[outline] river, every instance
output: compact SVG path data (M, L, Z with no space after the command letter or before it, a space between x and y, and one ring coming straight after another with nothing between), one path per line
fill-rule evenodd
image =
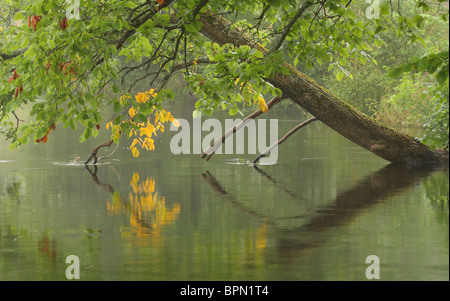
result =
M143 152L137 160L127 148L130 142L123 142L114 156L95 167L70 162L80 156L79 163L88 158L93 147L107 138L108 133L103 130L99 138L79 145L77 133L60 127L50 136L48 144L30 144L15 151L9 151L9 143L0 143L0 280L66 280L67 256L74 255L79 259L81 280L149 280L154 281L177 280L254 280L258 281L345 280L367 280L368 256L375 255L379 260L379 279L384 280L449 280L449 209L448 205L449 177L448 168L432 167L413 169L395 167L340 136L318 121L299 131L280 147L277 164L252 167L245 163L256 155L215 155L208 163L195 155L172 155L169 142L176 133L168 131L158 137L156 152ZM297 114L269 113L266 118L279 118L279 137L301 122Z

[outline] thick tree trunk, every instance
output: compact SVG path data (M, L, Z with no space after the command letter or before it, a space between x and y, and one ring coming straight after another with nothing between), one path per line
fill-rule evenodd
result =
M421 143L412 137L398 132L382 124L360 112L335 96L289 64L284 64L290 71L290 75L277 74L265 80L281 90L284 98L289 98L322 122L343 136L380 157L392 163L407 163L412 164L428 162L448 161L448 151L431 151L429 147ZM201 31L203 35L220 44L232 43L236 46L248 45L256 48L266 54L267 50L263 48L245 35L237 28L231 30L231 23L225 19L206 11L200 15L200 20L203 24Z

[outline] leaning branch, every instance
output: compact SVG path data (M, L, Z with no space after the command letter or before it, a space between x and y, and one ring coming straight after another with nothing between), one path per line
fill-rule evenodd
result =
M448 162L448 151L442 152L433 151L427 146L410 136L401 133L360 112L337 97L292 66L286 62L282 65L288 69L290 74L277 73L268 78L263 79L282 91L285 98L289 98L329 127L344 137L376 155L392 163L405 164L418 164L426 162ZM237 47L245 45L257 48L266 56L269 51L250 37L241 29L237 27L233 27L231 22L211 11L200 13L200 20L203 24L200 33L221 45L230 43Z
M277 147L286 141L289 137L302 128L313 122L319 120L315 117L313 117L300 124L292 130L286 134L283 138L276 142L265 151L252 161L253 164L256 164L261 158L265 157L276 147Z
M206 158L207 161L211 160L210 159L221 145L225 142L228 137L235 133L239 130L245 125L248 120L254 119L260 116L263 112L262 110L258 110L248 116L242 120L242 121L232 128L228 130L219 138L215 140L211 147L210 147L201 154L202 159ZM269 110L275 105L279 103L282 99L279 97L275 97L267 103L268 108Z
M103 143L96 146L92 152L91 156L89 158L85 163L85 165L88 165L92 159L94 159L93 163L94 165L98 163L99 160L107 157L103 157L99 159L97 156L98 151L102 148L105 147L110 147L114 141L113 140L109 140L109 141ZM112 154L109 156L108 156L109 158Z

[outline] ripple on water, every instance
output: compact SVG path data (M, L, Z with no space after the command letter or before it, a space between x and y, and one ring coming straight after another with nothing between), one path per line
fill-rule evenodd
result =
M226 160L225 163L231 165L250 165L251 167L252 163L252 162L249 161L241 158L235 158L237 159Z
M85 164L82 162L75 162L69 161L71 162L52 162L53 165L62 166L82 167L85 167ZM100 166L108 165L112 162L106 162L102 163L98 163L95 165ZM91 164L87 165L90 166Z

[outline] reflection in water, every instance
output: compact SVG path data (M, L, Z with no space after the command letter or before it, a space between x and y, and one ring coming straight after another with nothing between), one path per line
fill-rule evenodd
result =
M107 202L107 211L112 215L130 215L130 227L122 227L122 236L134 236L138 237L153 236L160 237L163 227L171 224L178 218L181 208L180 204L176 203L172 208L168 208L165 201L165 197L159 195L155 188L155 178L149 178L141 182L139 173L134 173L130 182L130 186L132 190L127 200L122 198L119 191L115 191L112 185L100 182L97 175L98 169L95 164L93 172L87 165L86 168L92 176L94 183L106 191L113 194L112 200Z
M97 165L94 165L94 171L91 171L90 167L87 165L85 165L85 167L89 172L91 175L93 179L94 183L101 187L106 191L112 193L114 193L114 189L112 185L108 184L104 184L99 181L97 173L98 173L98 169Z
M275 218L261 215L254 210L245 206L223 188L215 177L208 172L201 176L207 183L234 207L264 221L264 226L270 226L277 233L276 237L277 251L282 253L283 258L299 257L299 250L314 248L324 243L321 233L328 229L340 227L351 222L357 216L361 214L368 208L376 205L386 200L407 192L415 188L420 181L435 171L447 170L449 166L427 166L420 168L408 168L389 165L384 168L370 175L361 181L354 187L338 195L328 207L318 209L308 222L298 227L286 229L278 226ZM295 194L289 191L271 176L256 167L255 170L265 178L278 190L289 195L291 198L295 198ZM296 199L301 202L301 198Z
M390 165L361 179L350 189L338 194L328 193L325 202L310 201L315 196L304 191L310 186L296 173L293 181L285 174L278 176L266 168L257 172L245 166L234 168L242 178L215 168L199 177L200 167L193 170L177 182L171 182L174 168L164 168L171 173L156 173L147 177L145 171L124 173L120 181L119 171L110 166L88 166L88 173L83 169L65 168L53 176L38 172L41 186L51 192L51 185L73 188L78 194L61 194L59 189L53 196L29 190L34 182L17 176L0 178L0 236L3 247L0 256L0 279L64 280L65 258L68 254L78 254L82 260L82 280L210 280L293 280L364 279L364 258L358 263L366 251L390 259L393 270L405 263L404 257L419 263L403 273L414 273L418 279L442 279L449 276L441 267L449 261L441 260L446 250L441 243L448 227L448 172L431 168L405 170ZM423 203L445 209L432 211L428 224L441 222L441 227L417 229L413 223L429 216L418 214ZM415 215L403 227L396 224L411 213ZM396 269L389 280L398 280L402 274ZM74 176L60 177L69 170L79 173ZM84 180L78 185L73 185L73 178ZM408 201L409 191L413 191L412 199ZM319 190L326 186L319 181ZM390 274L383 269L383 277ZM30 200L41 200L33 205ZM172 199L184 201L173 203ZM425 197L429 202L420 202Z
M250 216L260 219L265 223L270 223L270 217L261 214L255 211L248 208L244 205L240 203L230 194L223 188L215 177L208 171L204 174L202 174L202 179L206 182L217 192L233 206L237 208L242 212Z
M38 241L38 252L45 258L51 261L53 266L56 266L57 260L57 251L56 240L54 240L50 239L48 232L46 232L43 238L39 240Z
M248 255L250 252L255 251L255 253L259 253L267 247L268 235L268 226L271 224L270 217L261 214L248 208L244 205L240 203L222 187L215 177L208 171L202 175L202 179L207 183L226 200L234 207L240 211L252 217L256 217L257 219L261 220L261 222L254 234L253 238L254 244L251 244L249 249L246 250Z
M407 192L414 188L420 181L434 171L436 171L436 166L431 165L420 168L407 168L403 166L399 167L395 165L389 165L384 168L370 175L361 181L353 188L339 194L330 207L320 211L320 215L303 227L306 229L313 229L320 230L327 227L334 227L348 222L365 208L376 205L385 200Z
M134 173L130 182L131 191L128 199L123 199L118 192L113 192L113 200L107 202L107 210L112 215L126 214L130 216L130 228L122 227L122 236L135 236L139 237L150 236L160 236L163 227L171 224L176 220L180 213L180 203L175 204L172 208L168 208L165 201L165 197L159 196L157 191L155 191L155 180L152 178L148 178L144 181L140 181L139 173Z

